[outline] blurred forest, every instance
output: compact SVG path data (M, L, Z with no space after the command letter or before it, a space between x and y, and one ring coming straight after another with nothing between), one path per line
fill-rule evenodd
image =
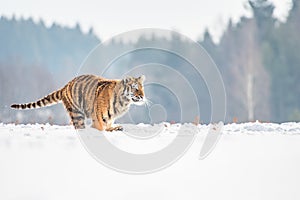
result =
M242 17L238 23L234 25L230 20L219 43L214 43L208 30L206 31L202 40L198 41L208 52L220 70L225 86L227 97L227 122L237 121L241 122L257 120L274 122L295 121L300 121L300 58L299 54L300 46L300 0L294 0L292 8L287 19L284 23L276 20L273 16L274 6L266 0L253 0L248 2L254 15L250 18ZM67 28L54 24L49 28L44 25L43 21L36 23L31 19L9 19L2 16L0 22L0 122L37 123L45 123L66 124L69 120L66 113L61 105L34 110L19 111L11 110L9 106L13 103L19 103L30 102L46 95L52 91L61 87L75 76L79 68L89 52L101 42L94 33L92 29L87 33L82 32L79 24L73 28ZM208 123L210 118L209 101L210 97L205 84L198 87L196 93L200 100L201 122ZM167 53L155 56L161 59L156 61L178 69L186 64ZM155 35L150 38L140 36L134 45L138 46L156 41L163 42L163 39L154 39ZM153 62L149 57L153 52L149 51L143 54L135 54L135 59L142 63ZM133 45L119 41L112 41L107 48L112 52L127 45ZM165 100L169 98L166 93L156 91L152 94L161 95ZM173 46L178 45L178 38L172 36L170 40ZM174 113L176 116L176 109L171 108L172 104L167 104ZM195 56L189 49L184 50L189 54ZM167 120L178 120L169 116ZM119 64L125 65L127 61L121 62ZM116 78L116 74L110 76Z
M293 0L293 6L285 23L281 23L273 18L274 5L265 0L257 0L255 1L249 1L253 14L253 18L241 18L239 24L233 25L230 21L218 45L213 43L209 32L205 33L204 39L201 43L211 55L221 71L225 82L228 101L227 115L231 117L235 116L243 121L246 120L258 120L279 122L300 120L300 58L299 54L300 46L300 0Z

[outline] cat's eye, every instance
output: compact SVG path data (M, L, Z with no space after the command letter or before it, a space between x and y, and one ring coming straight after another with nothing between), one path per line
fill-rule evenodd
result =
M134 89L138 89L138 84L134 83L133 85L132 83L132 88Z

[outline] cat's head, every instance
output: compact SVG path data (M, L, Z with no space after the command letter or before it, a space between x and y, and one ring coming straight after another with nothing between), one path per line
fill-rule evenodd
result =
M137 78L129 76L123 79L123 81L125 85L124 92L124 96L125 94L127 98L135 104L140 105L144 104L146 99L145 96L144 90L144 86L143 84L145 80L145 76L143 75Z

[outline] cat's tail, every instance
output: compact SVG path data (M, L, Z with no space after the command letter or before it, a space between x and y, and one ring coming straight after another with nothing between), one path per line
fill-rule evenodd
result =
M18 109L32 109L39 108L52 105L60 102L62 98L62 89L55 91L41 99L38 100L34 102L22 104L13 104L12 103L11 108Z

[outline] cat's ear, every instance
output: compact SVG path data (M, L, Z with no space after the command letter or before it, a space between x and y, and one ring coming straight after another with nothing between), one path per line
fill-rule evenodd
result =
M142 75L138 78L139 80L139 81L143 83L146 79L147 78L143 75Z

